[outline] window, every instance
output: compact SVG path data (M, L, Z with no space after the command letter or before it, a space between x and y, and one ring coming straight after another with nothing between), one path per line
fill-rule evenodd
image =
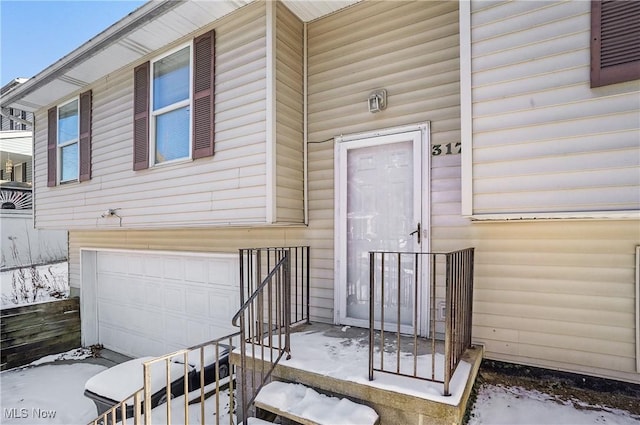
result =
M146 169L150 165L157 165L187 159L195 159L213 155L214 85L214 31L195 38L193 45L183 46L156 60L142 64L134 69L134 170Z
M640 29L640 2L636 1L614 0L591 1L591 88L633 80L640 79Z
M191 48L188 46L152 63L152 78L151 95L152 101L151 124L153 163L157 164L190 157L190 126L191 92L190 75L191 65Z
M89 91L82 94L77 98L52 108L48 112L48 186L55 186L61 183L89 180L91 171L91 145L91 111L92 93Z
M58 133L57 137L58 149L58 157L59 181L62 183L78 179L79 162L78 153L79 119L78 100L76 99L58 108Z

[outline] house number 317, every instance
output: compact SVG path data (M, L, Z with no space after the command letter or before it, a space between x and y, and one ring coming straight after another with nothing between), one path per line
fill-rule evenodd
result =
M432 156L459 154L461 153L461 142L454 143L450 143L442 145L443 144L438 144L432 145Z

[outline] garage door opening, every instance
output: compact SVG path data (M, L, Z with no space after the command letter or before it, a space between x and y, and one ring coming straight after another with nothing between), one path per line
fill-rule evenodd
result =
M231 324L231 319L239 307L238 259L236 254L220 253L187 253L156 251L112 250L83 250L81 252L81 291L82 337L83 345L102 344L106 348L132 357L157 356L226 335L236 330Z

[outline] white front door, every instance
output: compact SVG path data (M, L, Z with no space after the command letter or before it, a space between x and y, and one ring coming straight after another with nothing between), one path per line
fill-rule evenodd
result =
M337 214L336 238L338 255L337 268L337 295L340 324L368 327L370 290L369 251L402 252L419 252L425 250L425 240L419 240L416 230L426 228L423 224L423 144L428 136L426 128L411 131L338 141L336 146L337 188L336 200ZM415 323L414 308L421 303L422 288L415 288L413 276L414 264L404 261L401 265L403 281L398 294L397 280L389 283L385 290L394 295L384 300L384 309L394 313L385 316L385 322L397 323L398 306L403 332L413 332L416 325L420 330L420 319ZM387 263L386 268L397 267ZM374 297L378 304L379 293Z

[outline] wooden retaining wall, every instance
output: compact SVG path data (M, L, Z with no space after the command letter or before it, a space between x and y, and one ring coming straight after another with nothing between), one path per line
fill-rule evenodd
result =
M1 336L0 353L1 361L0 370L8 369L27 364L44 356L70 350L81 345L79 297L37 304L21 306L0 310L0 320Z

